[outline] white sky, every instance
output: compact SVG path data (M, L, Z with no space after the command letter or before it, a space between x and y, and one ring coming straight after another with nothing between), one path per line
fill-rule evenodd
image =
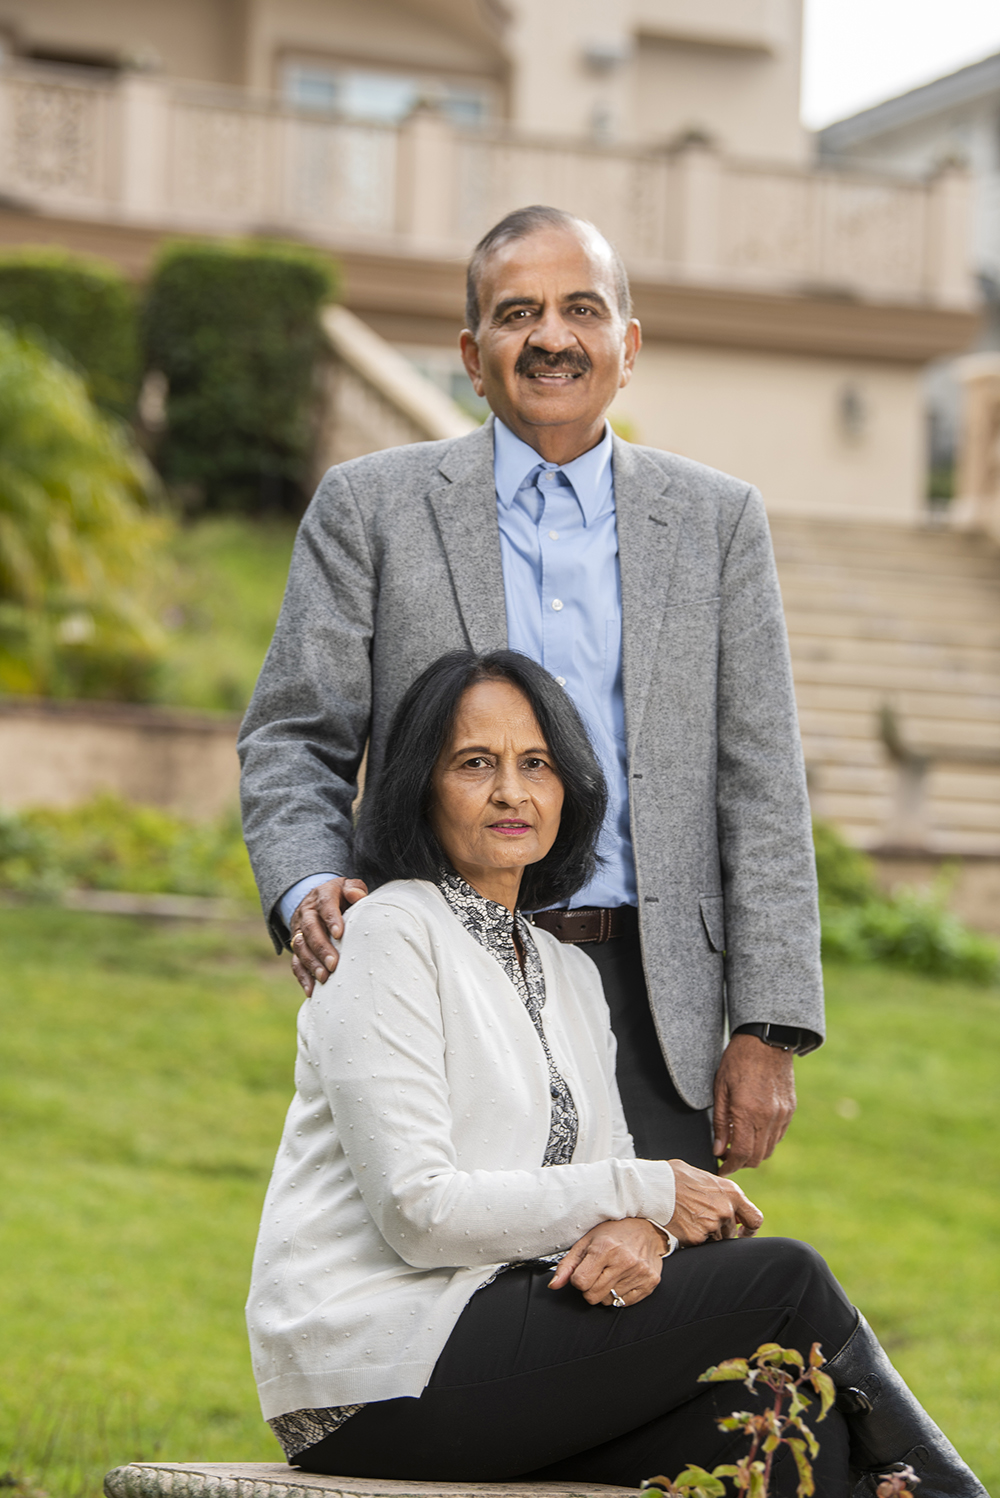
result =
M1000 0L805 0L802 116L807 127L816 128L912 88L1000 50Z

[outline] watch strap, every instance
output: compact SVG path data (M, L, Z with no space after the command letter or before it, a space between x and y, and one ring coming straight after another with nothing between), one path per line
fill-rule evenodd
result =
M768 1022L750 1022L739 1026L732 1034L751 1034L770 1047L792 1052L798 1055L805 1055L817 1048L821 1042L820 1038L815 1032L798 1027L775 1024Z

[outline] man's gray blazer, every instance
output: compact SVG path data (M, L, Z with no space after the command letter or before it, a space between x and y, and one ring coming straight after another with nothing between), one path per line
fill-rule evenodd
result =
M689 460L614 439L614 472L623 608L623 670L631 823L637 872L642 950L653 1012L668 1066L682 1096L694 1107L708 1107L726 1026L761 1020L824 1032L816 890L807 796L782 609L763 502L753 487ZM327 472L301 524L279 621L240 735L245 834L266 915L278 943L285 936L275 906L288 887L313 872L352 873L351 812L359 766L369 737L369 774L377 773L391 716L405 688L440 653L461 647L484 653L507 644L490 422L462 439L391 449L343 464Z

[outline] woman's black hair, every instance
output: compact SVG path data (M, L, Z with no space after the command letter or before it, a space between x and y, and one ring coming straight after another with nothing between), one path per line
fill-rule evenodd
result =
M524 694L543 733L565 793L558 835L547 856L524 869L518 903L525 910L541 909L567 899L591 879L598 864L596 845L607 807L607 785L580 717L567 693L544 668L522 653L503 650L480 656L468 650L443 654L413 682L398 706L389 731L383 763L373 785L367 785L361 807L355 845L356 871L373 888L399 877L435 881L447 861L428 819L432 771L449 738L462 695L472 686L483 681L506 681Z

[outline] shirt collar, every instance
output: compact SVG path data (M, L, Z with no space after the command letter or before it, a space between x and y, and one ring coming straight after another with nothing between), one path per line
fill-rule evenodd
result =
M571 482L587 525L600 515L613 494L613 445L610 425L606 423L603 438L596 446L565 465L557 465L547 462L532 448L516 436L497 418L494 422L494 468L497 497L503 509L509 509L518 491L531 471L540 465L547 470L559 470Z

